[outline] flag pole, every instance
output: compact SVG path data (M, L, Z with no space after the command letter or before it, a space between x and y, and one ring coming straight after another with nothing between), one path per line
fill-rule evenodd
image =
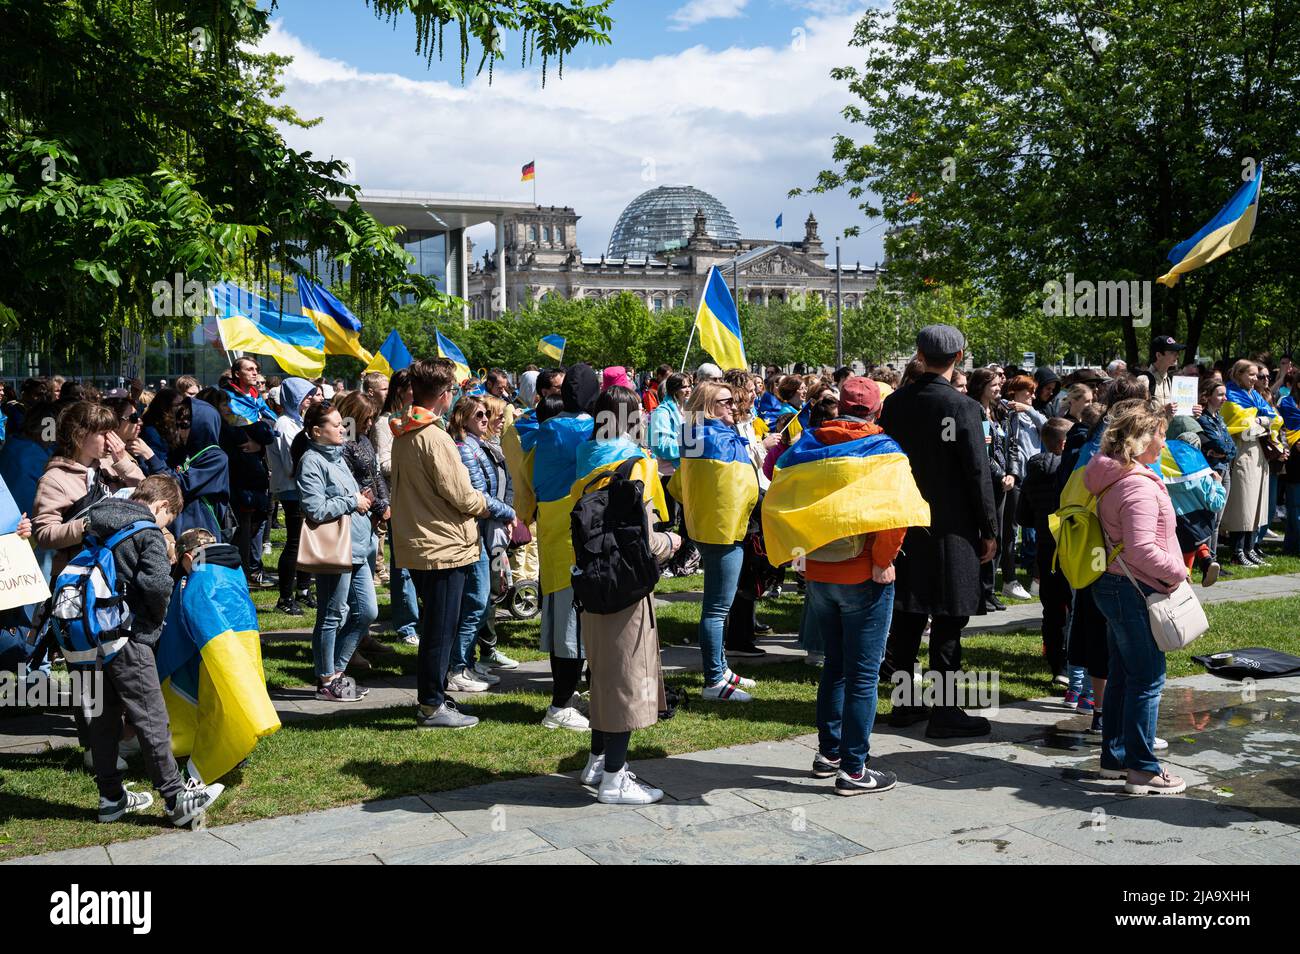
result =
M690 334L682 362L680 372L683 373L685 368L690 349L698 322L698 310L692 325Z

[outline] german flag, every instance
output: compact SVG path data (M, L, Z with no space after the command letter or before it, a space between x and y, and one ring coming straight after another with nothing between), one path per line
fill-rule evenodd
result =
M535 179L535 161L531 161L522 167L521 174L521 181L529 181Z

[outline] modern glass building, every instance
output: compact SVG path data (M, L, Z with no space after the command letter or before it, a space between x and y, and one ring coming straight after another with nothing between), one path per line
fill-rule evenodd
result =
M697 211L703 211L706 221L705 230L709 238L721 243L739 242L740 233L734 218L724 205L710 194L688 185L665 185L645 192L638 196L622 211L612 231L607 253L608 258L646 259L665 249L684 246L692 232Z

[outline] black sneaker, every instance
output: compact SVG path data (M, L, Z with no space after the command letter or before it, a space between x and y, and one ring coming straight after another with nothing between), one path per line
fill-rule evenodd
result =
M728 648L724 651L727 656L731 656L743 658L764 658L768 653L763 649L751 644L752 645L735 648Z
M815 754L811 774L813 778L828 778L834 776L839 772L841 761L839 757L828 757L819 752Z
M1247 554L1248 558L1254 561L1256 566L1265 567L1272 566L1266 558L1263 552L1257 547Z
M888 717L888 724L892 727L903 728L931 718L931 709L926 706L900 706L894 706Z
M1100 711L1094 711L1091 724L1087 731L1091 735L1100 736L1103 732L1103 713Z
M770 635L773 631L772 626L761 622L755 622L754 627L754 631L756 635L761 636Z
M992 594L986 597L986 602L993 607L994 610L998 611L1002 611L1007 609L1006 605L1000 600L996 594Z
M1229 579L1235 577L1235 574L1230 571L1225 564L1220 564L1219 573L1219 578L1224 579Z
M984 717L971 716L957 706L936 708L931 717L925 734L927 738L942 738L975 737L991 734L990 722Z
M276 611L284 613L291 616L300 616L304 615L304 611L296 601L280 599L275 606Z
M837 775L835 785L836 795L851 796L871 792L878 793L888 791L897 785L897 779L894 773L872 769L865 767L855 776L841 770Z
M296 601L306 608L314 609L317 608L317 600L309 589L300 592L297 596Z

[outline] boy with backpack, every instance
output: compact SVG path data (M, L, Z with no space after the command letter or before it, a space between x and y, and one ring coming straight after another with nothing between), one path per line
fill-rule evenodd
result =
M106 657L93 663L102 669L102 707L87 725L99 796L98 821L111 822L150 807L154 799L148 792L133 792L123 784L118 762L118 747L124 715L136 729L149 778L164 800L166 817L180 828L204 813L224 789L221 785L204 786L196 780L183 780L173 756L168 715L162 693L154 655L174 587L164 531L184 506L178 481L167 475L154 475L141 482L130 499L109 498L91 507L87 519L87 551L110 549L118 590L130 611L117 631L97 634ZM57 601L68 584L62 575L55 587ZM70 645L64 644L64 655L71 662ZM120 639L124 639L114 653L110 648Z

